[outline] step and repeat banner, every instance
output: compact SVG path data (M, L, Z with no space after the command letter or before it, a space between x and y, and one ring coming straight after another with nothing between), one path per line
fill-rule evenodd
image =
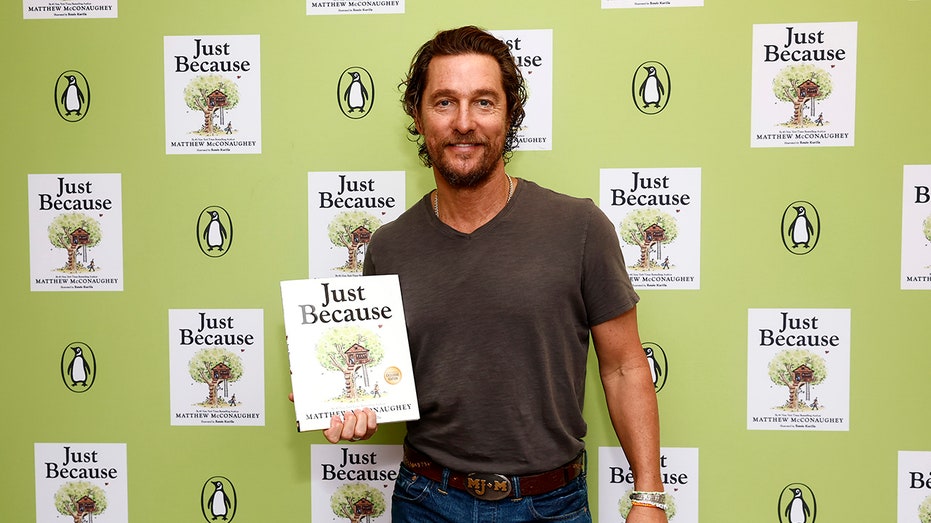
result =
M812 523L817 520L931 523L931 422L927 415L931 321L931 105L928 101L931 0L902 0L755 4L733 0L537 0L458 3L418 0L133 3L114 0L24 0L7 4L0 19L4 48L2 214L5 254L0 260L4 311L2 461L5 520L42 522L213 521L388 521L404 425L382 425L373 441L330 446L318 432L297 433L279 289L282 280L359 274L370 235L432 189L432 173L419 162L398 91L415 50L439 30L470 24L485 27L509 46L531 93L509 174L597 203L614 224L632 282L640 294L639 324L661 409L663 474L673 523ZM634 477L609 423L592 355L585 408L591 505L597 522L624 522Z

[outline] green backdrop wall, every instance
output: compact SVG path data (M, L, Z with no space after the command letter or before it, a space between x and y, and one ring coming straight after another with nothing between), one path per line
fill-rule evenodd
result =
M492 29L553 29L553 149L517 152L508 171L566 193L598 199L600 169L636 166L702 168L701 288L697 290L643 290L639 311L642 339L663 346L670 368L660 399L663 446L697 448L700 453L700 518L714 522L778 521L775 504L783 486L800 480L817 492L820 515L827 521L892 521L896 512L897 452L931 450L927 409L929 369L929 293L900 290L903 167L931 163L931 105L928 101L931 1L823 0L801 3L708 0L703 8L602 9L598 1L408 1L403 15L307 16L303 2L121 2L117 19L25 19L16 1L4 6L0 28L3 45L2 218L5 250L0 262L3 303L0 396L4 401L0 454L5 521L32 521L35 517L34 443L41 442L121 442L127 447L129 516L132 521L195 521L202 518L196 496L206 479L217 474L232 478L243 501L236 516L240 521L306 521L310 519L310 444L325 442L319 434L295 433L278 281L308 277L307 175L309 171L405 171L408 204L430 190L433 181L408 140L396 88L416 48L440 29L471 23ZM749 143L752 30L754 24L857 21L856 145L850 147L751 148ZM747 310L755 308L838 308L851 310L850 430L808 432L747 430ZM167 35L261 35L261 154L171 155L165 153L164 39ZM265 424L251 427L183 427L169 425L168 311L172 309L263 309L265 342ZM124 289L99 292L37 292L30 289L28 174L121 173ZM785 206L799 199L815 202L823 221L819 247L804 257L787 252L777 232ZM653 59L665 65L676 85L667 106L660 114L644 115L631 101L631 76L639 64ZM199 211L217 203L236 218L236 245L222 258L204 256L193 234ZM339 111L334 94L342 70L362 66L374 77L378 98L368 117L350 120ZM61 351L76 340L92 346L99 366L93 388L77 395L61 383ZM92 104L80 122L63 121L52 98L57 78L67 70L81 71L92 88ZM615 445L595 372L590 374L587 404L590 448ZM382 426L374 443L399 443L404 427Z

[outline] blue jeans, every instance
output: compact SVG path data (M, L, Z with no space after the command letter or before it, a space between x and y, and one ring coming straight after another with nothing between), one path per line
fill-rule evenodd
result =
M521 497L511 497L496 501L488 501L477 499L468 493L413 473L402 463L392 497L391 523L515 523L550 521L569 523L591 523L592 519L588 504L587 485L584 473L565 486L545 494ZM514 485L515 491L519 492L519 485Z

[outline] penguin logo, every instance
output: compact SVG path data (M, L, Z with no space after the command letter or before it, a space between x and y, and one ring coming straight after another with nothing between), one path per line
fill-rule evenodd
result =
M61 372L63 381L66 387L73 392L80 393L85 392L90 389L96 379L96 363L93 351L87 344L80 342L74 342L66 345L61 358Z
M213 209L207 212L210 216L210 220L204 229L203 238L210 252L215 249L222 251L227 236L225 226L219 221L219 213Z
M354 66L346 69L341 74L337 86L337 94L339 107L343 114L351 119L359 119L368 115L371 111L375 97L375 87L371 75L363 68Z
M650 371L655 391L658 393L665 385L668 374L668 361L665 353L661 346L655 343L645 341L642 345Z
M632 95L634 104L642 114L652 115L663 111L669 102L671 91L671 81L668 70L663 64L653 61L648 61L638 66L634 73L632 84Z
M810 253L815 247L820 237L821 227L819 214L811 203L804 201L797 201L790 204L785 210L783 216L781 230L783 242L787 250L792 254L801 255Z
M228 252L232 244L233 232L232 222L229 213L220 206L210 206L201 211L196 226L198 244L202 252L206 255L214 258L223 256Z
M209 522L222 521L233 521L236 512L237 500L234 486L230 480L221 476L216 476L209 479L203 486L201 496L202 500L201 502L202 512L205 520Z
M365 106L369 97L368 92L362 83L360 73L356 71L352 71L348 74L353 78L344 93L343 98L349 110L348 112L351 113L357 110L360 112L365 112Z
M63 120L73 123L82 120L86 115L90 106L90 87L84 75L77 71L69 70L64 72L58 77L55 87L55 103L58 113Z
M779 519L780 523L815 523L817 512L817 505L814 493L807 485L800 483L793 483L785 487L780 494L778 505Z

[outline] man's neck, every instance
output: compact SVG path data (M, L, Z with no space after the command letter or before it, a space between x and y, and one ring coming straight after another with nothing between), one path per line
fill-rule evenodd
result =
M440 175L435 172L437 189L432 196L435 211L441 221L459 232L470 234L490 221L505 207L513 193L517 180L508 176L502 166L482 184L476 187L462 188L453 187Z

